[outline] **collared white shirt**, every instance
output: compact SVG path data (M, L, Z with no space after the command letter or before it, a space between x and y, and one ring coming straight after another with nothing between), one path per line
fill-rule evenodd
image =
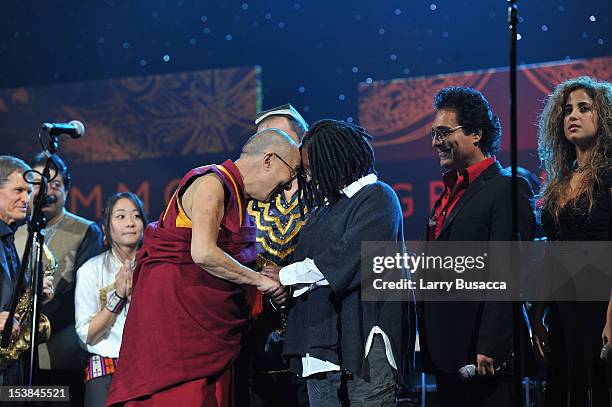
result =
M99 341L91 345L86 343L89 325L94 316L102 310L107 304L101 304L101 290L105 290L107 299L114 291L115 275L120 269L123 263L109 250L85 262L77 271L77 282L75 290L75 314L76 330L80 341L80 345L90 353L112 358L118 358L121 344L123 330L128 310L129 303L118 313L115 321Z
M368 185L374 184L377 180L377 174L371 173L355 181L340 191L345 194L349 198L351 198L364 187Z
M330 285L311 258L306 258L305 260L291 264L281 269L279 275L280 282L285 286L294 286L293 297L297 297L320 286ZM307 353L302 359L302 376L306 377L316 373L340 370L340 366L334 364L311 356ZM386 334L378 326L374 326L370 332L365 344L365 351L364 358L368 355L372 345L374 334L381 334L385 347L386 356L391 366L397 370L397 364L393 355L390 340ZM364 187L377 182L377 178L376 174L368 174L343 189L342 192L349 198L353 197L356 193Z

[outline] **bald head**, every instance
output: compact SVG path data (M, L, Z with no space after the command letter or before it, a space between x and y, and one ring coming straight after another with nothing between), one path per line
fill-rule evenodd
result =
M242 149L241 153L241 157L251 155L259 155L268 152L283 153L298 148L296 142L285 132L279 129L273 128L267 128L256 133L247 140Z
M244 144L240 157L236 162L244 181L245 191L250 198L261 201L269 201L280 191L290 189L293 182L298 175L301 164L301 159L297 143L284 131L274 128L267 128L256 133Z

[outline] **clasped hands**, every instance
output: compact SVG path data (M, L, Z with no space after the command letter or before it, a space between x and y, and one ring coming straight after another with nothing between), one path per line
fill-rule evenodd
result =
M115 274L115 286L116 294L122 298L126 298L129 302L131 299L133 279L133 274L134 268L132 262L126 261L121 267L119 271Z
M285 304L288 300L289 296L288 290L280 283L279 274L281 268L277 266L268 265L263 267L260 273L260 282L256 287L265 294L270 296L274 303L281 305Z

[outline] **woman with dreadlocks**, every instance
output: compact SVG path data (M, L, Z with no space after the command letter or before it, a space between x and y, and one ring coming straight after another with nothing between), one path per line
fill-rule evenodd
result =
M314 407L332 405L363 405L366 400L377 406L394 406L398 384L398 369L402 361L402 345L407 342L405 303L380 301L374 302L362 301L360 263L361 241L403 242L402 213L398 199L392 188L377 179L374 154L369 142L371 138L363 128L344 122L332 120L321 120L313 125L304 137L301 148L303 172L300 182L307 206L315 209L301 232L291 264L281 269L278 274L281 284L293 287L294 306L290 309L283 353L290 361L291 370L306 378L310 405Z
M599 82L588 77L579 77L558 85L546 103L539 122L539 154L547 175L546 183L541 191L542 222L549 241L606 241L612 238L612 216L611 203L612 171L611 167L612 149L612 84L608 82ZM538 354L550 362L547 395L547 406L609 406L604 366L599 357L603 345L612 343L612 302L558 302L550 303L548 316L549 326L548 332L542 323L543 306L536 312L534 324L535 344Z

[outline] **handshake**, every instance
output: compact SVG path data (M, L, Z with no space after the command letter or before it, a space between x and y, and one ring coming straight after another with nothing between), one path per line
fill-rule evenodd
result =
M258 290L271 297L272 301L279 305L283 305L288 301L289 293L287 289L280 283L279 274L281 267L270 265L265 265L259 274L256 286Z

